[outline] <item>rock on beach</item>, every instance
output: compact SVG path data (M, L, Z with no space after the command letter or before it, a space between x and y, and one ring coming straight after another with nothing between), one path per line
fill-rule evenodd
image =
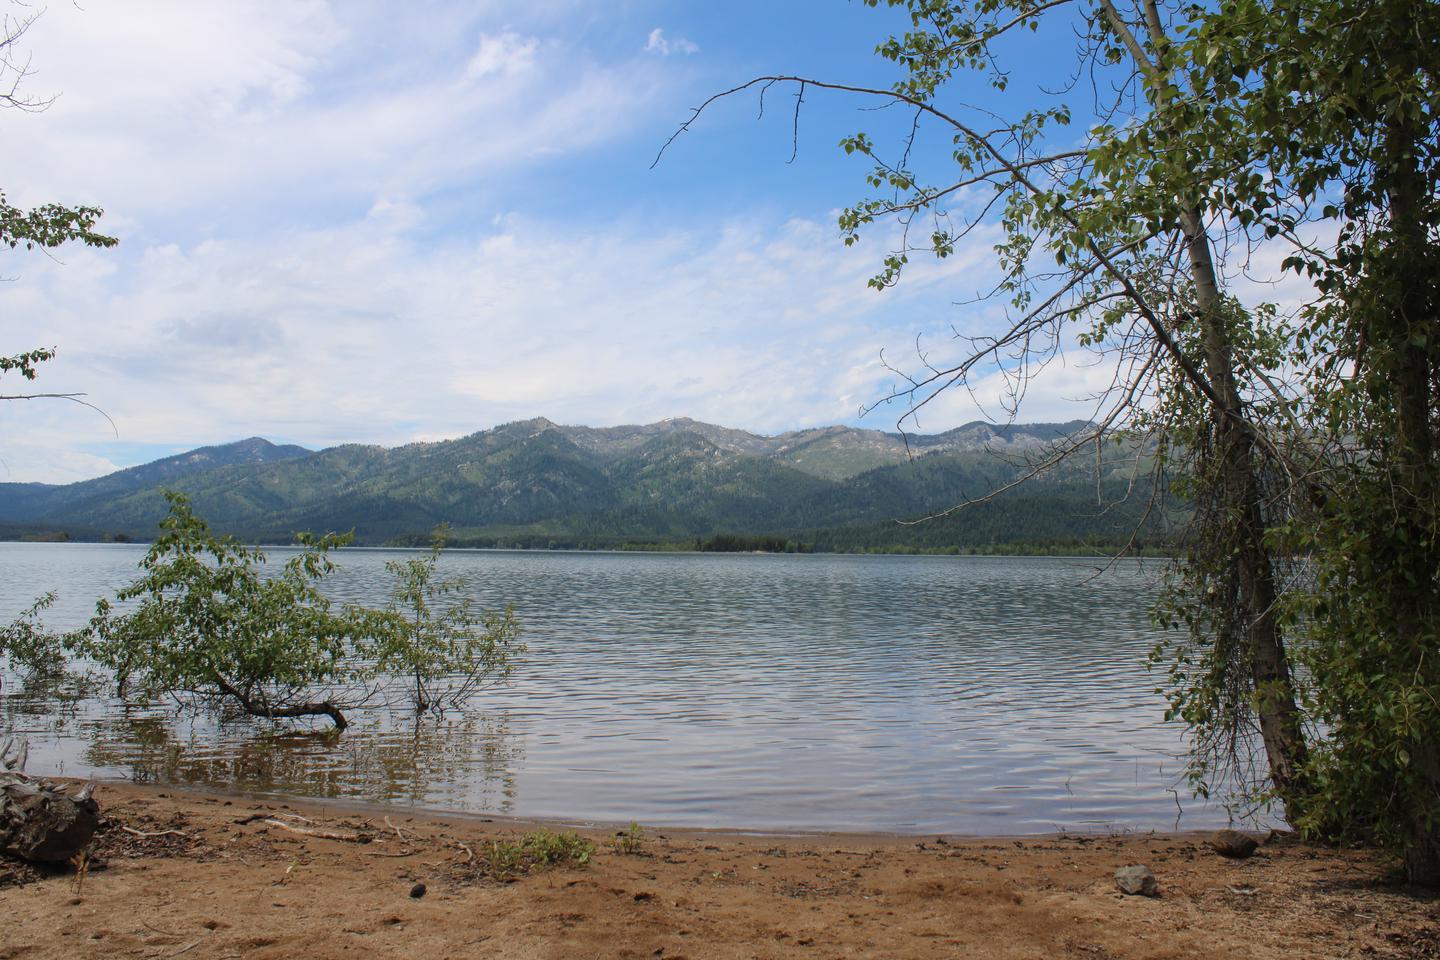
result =
M1118 889L1126 895L1136 895L1150 897L1155 897L1159 895L1159 887L1157 878L1149 867L1142 865L1130 865L1118 869L1115 874L1115 882Z

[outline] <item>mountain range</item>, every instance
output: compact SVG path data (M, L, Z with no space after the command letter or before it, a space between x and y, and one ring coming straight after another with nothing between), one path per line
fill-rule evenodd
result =
M606 427L563 426L541 418L501 425L454 440L398 446L344 445L315 451L256 438L196 450L69 485L0 484L0 536L149 540L165 510L163 489L181 490L217 530L259 542L289 542L296 531L352 531L360 544L421 543L439 522L449 523L453 543L478 546L595 547L691 544L721 535L772 537L809 549L950 551L1021 545L1111 545L1131 536L1144 513L1141 502L1104 506L1123 497L1135 468L1135 449L1113 448L1069 461L1012 490L934 521L909 526L895 522L923 517L999 490L1055 442L1086 428L1084 422L1000 426L978 422L935 435L915 435L836 426L766 436L681 418L645 425ZM1140 530L1146 539L1163 540L1166 516L1152 512Z

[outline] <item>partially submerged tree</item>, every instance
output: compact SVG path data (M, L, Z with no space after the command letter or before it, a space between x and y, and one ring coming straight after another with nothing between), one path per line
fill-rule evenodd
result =
M265 553L213 533L181 494L167 493L171 509L141 565L142 576L116 593L116 604L101 600L87 636L78 645L79 651L114 674L119 688L149 697L178 696L229 706L251 716L275 719L327 716L338 730L348 725L343 711L366 701L376 677L376 652L389 641L397 624L387 612L333 603L319 591L320 582L335 569L328 555L345 538L300 536L301 551L270 576L264 574Z
M267 719L329 718L338 730L349 725L344 711L375 702L384 687L401 685L419 711L460 704L475 690L508 677L523 646L517 644L518 625L509 607L500 613L480 611L462 594L464 578L439 579L436 573L445 538L441 529L428 556L386 564L398 581L387 609L335 603L321 592L321 584L336 568L329 554L349 537L297 535L301 551L267 574L265 552L215 534L180 493L165 493L171 508L141 565L141 577L116 593L115 602L101 601L87 631L67 636L70 647L112 674L120 693L151 699L171 696Z
M65 637L49 629L39 620L40 614L54 603L57 594L51 592L41 596L9 624L0 628L0 665L20 675L26 681L56 677L62 674L66 665Z
M499 612L476 609L473 599L463 594L469 583L465 577L439 578L438 568L449 530L443 524L433 533L431 550L424 556L386 562L386 569L396 578L389 610L397 619L396 627L379 651L379 666L383 671L407 682L409 698L418 712L460 705L483 686L504 681L512 672L515 658L526 649L517 640L519 629L510 606Z

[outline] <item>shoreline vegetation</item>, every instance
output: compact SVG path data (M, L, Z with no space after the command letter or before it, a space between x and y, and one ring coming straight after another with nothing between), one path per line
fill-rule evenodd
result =
M166 786L102 783L97 790L105 816L89 868L81 876L14 866L0 875L0 902L7 914L0 955L32 958L150 956L341 957L459 956L478 950L487 956L738 957L1077 957L1270 958L1304 956L1430 957L1440 943L1431 909L1393 880L1390 862L1367 850L1316 848L1285 834L1263 835L1256 855L1226 860L1196 834L953 837L846 834L776 835L522 821L480 815L216 794ZM1125 896L1117 890L1116 870L1139 863L1153 869L1159 896Z

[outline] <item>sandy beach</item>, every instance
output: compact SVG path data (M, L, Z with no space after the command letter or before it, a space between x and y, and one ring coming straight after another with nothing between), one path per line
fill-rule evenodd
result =
M579 828L596 847L587 864L543 865L496 878L485 855L538 829L562 833L568 826L468 816L416 815L397 809L255 799L106 783L97 792L105 815L94 863L83 878L0 866L0 958L144 957L287 958L395 957L618 958L1092 958L1440 957L1440 901L1395 883L1384 860L1364 850L1333 851L1275 836L1248 860L1227 860L1207 848L1204 835L1060 836L1013 838L907 837L829 834L770 836L646 828L638 838L617 837L615 828ZM1127 864L1147 864L1160 881L1159 897L1124 896L1115 888L1114 871Z

